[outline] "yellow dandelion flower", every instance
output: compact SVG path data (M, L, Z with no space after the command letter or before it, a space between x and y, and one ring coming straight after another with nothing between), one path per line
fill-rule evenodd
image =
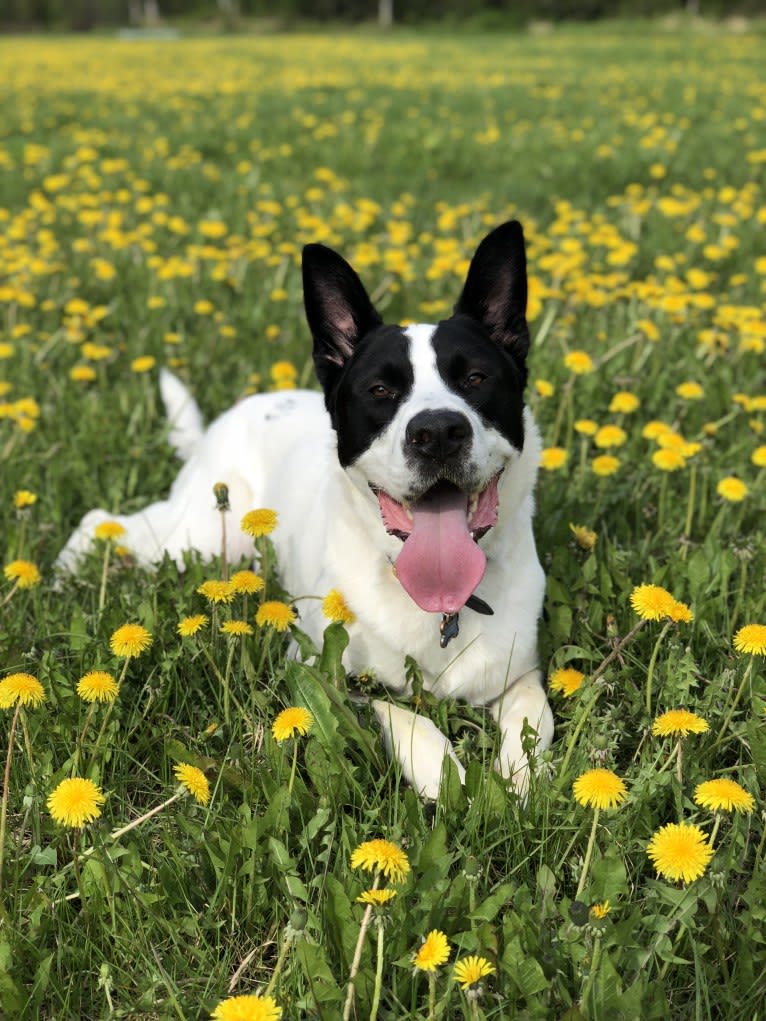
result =
M738 783L730 778L719 778L703 782L697 785L694 792L693 799L697 805L716 812L723 811L735 811L747 814L753 811L755 804L754 797Z
M70 370L68 374L70 379L74 382L91 382L97 378L97 372L91 365L85 364L74 365Z
M621 446L627 441L627 434L621 427L614 425L605 425L598 429L594 437L594 442L597 447L601 449L607 449Z
M674 599L669 610L668 615L670 619L676 622L689 623L694 620L694 612L684 603Z
M576 375L590 373L594 368L594 364L592 358L585 352L578 349L567 354L564 359L564 366Z
M264 587L264 579L251 570L241 570L231 575L230 582L233 591L239 594L252 594L261 591Z
M648 584L644 584L635 587L631 593L630 600L633 609L641 619L656 621L670 616L675 602L673 596L665 589L659 586Z
M429 972L435 972L437 968L446 962L450 953L450 944L445 934L438 930L431 930L418 950L413 957L413 966L420 971Z
M151 634L143 626L136 624L126 624L116 630L110 638L110 646L113 653L117 656L131 658L138 656L148 648L152 641Z
M612 475L620 468L620 463L619 459L611 455L598 455L591 463L591 467L594 473L601 477L607 477Z
M591 905L590 912L596 919L601 920L607 916L611 909L608 899L603 902Z
M41 576L39 570L35 564L29 561L21 559L17 559L7 564L4 568L4 575L6 579L15 582L16 586L21 589L25 589L32 588L41 582Z
M494 973L496 969L486 958L475 955L471 955L457 962L454 967L454 978L464 990L478 983L482 978Z
M23 490L17 490L14 495L14 505L16 509L24 509L33 505L37 500L37 495L32 491L21 489Z
M222 633L232 637L239 637L253 634L253 629L249 623L243 620L234 619L227 621L222 624L220 629Z
M559 668L550 675L549 682L550 690L560 692L566 697L569 697L579 690L585 678L585 674L574 668Z
M608 410L613 413L629 414L635 412L640 406L640 400L636 395L628 391L618 391L612 398Z
M212 1012L211 1017L212 1021L279 1021L282 1015L282 1010L271 996L245 995L239 995L222 1000Z
M536 379L534 384L537 394L542 398L548 398L554 395L555 390L552 384L548 380L542 379Z
M564 448L556 446L547 448L541 452L540 465L544 470L557 470L561 468L566 464L568 457L568 451Z
M704 390L698 382L692 381L685 381L677 386L675 389L676 394L684 400L700 400L704 395Z
M135 358L131 362L131 370L137 374L142 374L150 371L156 364L156 359L152 356L146 355Z
M756 624L749 624L740 628L736 633L733 639L734 648L739 652L756 655L766 655L766 625Z
M331 589L322 601L322 612L330 621L346 624L350 624L354 622L355 616L346 603L341 593L336 589Z
M53 819L58 824L80 829L101 815L100 806L105 803L105 797L100 788L88 778L73 777L64 780L56 787L47 799L47 807Z
M278 521L278 515L276 511L266 508L261 508L249 511L242 518L240 524L241 530L254 538L270 534L276 528Z
M197 767L186 763L179 763L174 768L174 775L179 782L199 803L206 805L210 798L209 783L203 771Z
M235 594L231 582L226 580L211 579L202 583L197 587L196 591L207 599L213 603L222 603L226 604L231 602Z
M362 868L369 871L378 870L394 883L401 883L410 870L410 866L407 856L403 850L395 844L387 840L378 838L360 844L353 852L351 858L351 868Z
M721 480L716 487L717 494L729 502L741 502L748 494L749 490L746 484L739 479L733 476L728 476Z
M101 540L111 540L122 537L126 534L126 528L119 522L114 520L110 520L100 523L95 527L94 532L96 539Z
M751 462L758 467L766 467L766 445L761 445L755 449L751 455Z
M709 728L707 721L693 712L683 709L673 709L665 712L655 719L652 726L652 733L657 736L672 736L685 737L691 733L699 734L707 732Z
M274 600L264 602L259 608L255 617L256 625L261 626L269 626L280 632L285 632L297 619L295 611L286 603Z
M397 896L397 890L390 888L383 889L370 889L365 891L356 898L356 902L378 906L383 906L388 903Z
M82 676L77 684L76 691L80 698L87 702L111 702L116 698L119 692L119 686L112 675L103 671L91 671Z
M23 706L37 706L46 700L45 690L39 680L29 673L21 672L8 675L0 681L0 709L6 709L17 703Z
M598 768L583 773L576 779L573 785L573 793L576 801L582 806L602 809L617 807L625 798L628 793L624 783L614 772L602 768Z
M298 371L292 362L284 360L276 362L271 366L270 373L272 380L276 381L287 380L293 380L297 379Z
M180 636L185 637L189 637L194 635L205 626L207 625L209 618L204 614L198 614L189 616L183 618L177 626L177 631Z
M272 735L277 742L281 742L298 735L304 736L308 733L314 723L314 717L308 710L302 707L289 707L279 713L272 726Z
M659 470L667 472L673 472L683 469L686 465L686 459L680 451L668 448L664 448L654 452L652 456L652 462Z
M579 419L575 421L574 426L575 431L584 436L594 436L598 429L598 426L596 422L590 419Z
M713 850L702 830L695 825L682 823L664 825L653 835L647 846L647 854L659 875L672 881L690 882L700 877L704 872L713 854Z
M595 546L597 539L597 533L583 525L577 525L570 523L569 526L570 530L573 534L578 546L585 550L591 550Z

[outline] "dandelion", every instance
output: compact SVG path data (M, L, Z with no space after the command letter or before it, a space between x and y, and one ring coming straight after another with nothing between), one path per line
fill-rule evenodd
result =
M590 909L590 914L598 920L603 920L611 910L610 905L608 900L603 901L603 902L592 905Z
M754 655L766 655L766 625L756 624L749 624L740 628L734 636L733 641L734 648L739 652Z
M574 668L559 668L552 673L549 679L549 686L552 691L560 692L567 698L574 694L581 687L585 677L584 673Z
M753 811L755 804L754 797L735 781L729 778L719 778L703 782L697 785L694 791L693 799L697 805L716 812L725 811L734 811L747 814Z
M670 736L685 737L692 733L697 734L706 733L710 729L707 721L693 712L683 709L673 709L665 712L655 719L652 726L652 733L656 736Z
M594 442L597 447L601 449L607 449L621 446L627 441L627 434L621 427L614 425L606 425L598 429L594 437Z
M594 473L600 477L608 477L614 474L619 468L621 463L618 458L611 455L599 455L592 460L591 467Z
M255 616L257 626L269 626L279 632L285 632L297 619L295 611L286 603L275 600L262 603Z
M542 379L536 379L534 384L536 392L541 398L548 398L554 395L555 390L553 385L548 380Z
M401 883L410 870L408 858L404 851L392 842L379 838L360 844L353 852L351 858L351 867L356 869L360 867L368 871L378 870L390 880L395 883Z
M220 628L221 632L229 636L236 637L244 636L253 634L253 629L249 623L243 620L230 620L223 623Z
M278 516L276 511L265 508L250 511L243 516L240 523L241 530L254 538L270 534L276 528L278 521Z
M356 898L356 902L380 907L388 903L397 896L397 890L390 888L381 889L373 888L365 891Z
M431 930L418 950L413 957L413 965L415 969L426 972L435 972L437 968L446 962L450 953L450 944L445 934L438 930Z
M685 381L677 386L675 389L676 394L684 400L700 400L704 395L704 390L698 382L694 381Z
M751 462L758 467L766 467L766 445L761 445L754 450L751 455Z
M673 881L691 882L700 877L704 872L713 854L713 850L701 829L695 825L681 823L679 824L668 824L658 830L652 837L647 846L647 854L659 875Z
M718 495L728 502L740 502L744 500L749 491L747 485L739 479L733 476L728 476L721 480L718 484L716 488Z
M180 636L185 637L190 637L195 635L204 627L208 624L209 618L204 614L198 614L189 616L183 618L177 626L177 631Z
M577 778L573 786L573 793L576 801L582 806L603 809L616 807L625 799L627 792L624 782L614 773L606 769L600 768L588 771Z
M541 453L540 466L545 470L557 470L561 468L566 464L568 457L568 451L561 447L555 446L544 449Z
M596 532L583 525L577 525L570 523L569 527L574 536L577 545L584 550L590 550L594 548L598 537Z
M17 559L7 564L4 568L4 574L5 578L15 583L14 588L25 589L31 588L39 584L41 580L41 576L39 570L35 564L29 561L21 559Z
M105 797L100 788L88 778L72 777L62 781L53 791L47 800L48 809L55 822L61 825L80 829L101 815L100 806L105 803Z
M652 458L652 462L660 471L672 472L680 470L686 466L686 460L682 453L676 450L670 449L661 449L653 453Z
M133 359L130 366L132 371L137 374L143 374L152 370L156 364L156 360L153 356L145 355Z
M148 630L137 624L126 624L116 630L110 638L110 646L113 653L119 657L131 658L136 657L146 650L151 645L152 637Z
M613 413L629 414L634 412L640 407L640 399L634 394L627 391L618 391L612 398L608 410Z
M192 765L184 763L180 763L174 767L174 774L181 785L202 805L207 805L210 798L209 784L206 776L200 769Z
M322 613L332 622L347 624L351 624L356 619L354 613L350 609L341 593L336 589L331 589L324 598L322 604Z
M312 727L314 720L313 715L303 707L289 707L278 714L272 726L272 734L275 740L280 743L299 734L304 737Z
M659 586L647 584L643 584L634 588L629 599L633 609L641 619L656 621L670 616L675 601L672 595L665 589Z
M457 962L454 967L454 978L464 990L478 983L481 979L494 973L496 969L486 958L475 955L471 955Z
M0 709L7 709L14 705L37 707L46 700L45 690L39 680L29 673L21 672L8 675L0 681Z
M231 575L230 582L231 588L235 593L242 594L252 594L261 591L264 587L264 579L251 570L241 570Z
M126 534L126 529L120 522L113 520L109 520L100 523L95 527L94 532L95 538L99 540L111 540L122 537Z
M76 688L77 693L82 700L89 703L102 702L112 702L117 696L119 692L119 686L112 675L103 671L93 671L87 673L80 678Z
M598 426L596 422L590 419L579 419L575 421L574 426L575 431L584 436L594 436L598 430Z
M37 500L37 495L31 491L22 489L16 491L14 495L14 505L17 510L25 509L35 504Z
M235 593L230 581L226 580L211 579L202 583L197 587L196 591L214 604L222 603L227 604L231 602Z
M245 995L239 995L222 1000L213 1011L211 1015L212 1021L279 1021L282 1015L282 1010L271 996Z
M564 365L573 373L577 375L589 373L594 370L594 364L592 358L585 352L578 349L567 354L564 359Z

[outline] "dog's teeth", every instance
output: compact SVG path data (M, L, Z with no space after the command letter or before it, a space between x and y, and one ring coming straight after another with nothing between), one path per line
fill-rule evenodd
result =
M468 506L469 515L472 515L476 512L478 504L478 494L476 494L471 496L469 501Z

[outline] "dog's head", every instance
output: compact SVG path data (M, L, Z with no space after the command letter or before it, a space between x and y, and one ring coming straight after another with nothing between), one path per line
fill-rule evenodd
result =
M358 486L378 499L382 529L404 541L395 565L399 581L419 606L432 612L457 613L480 582L487 561L477 542L498 520L498 479L524 445L523 403L529 335L526 321L527 279L522 225L513 220L495 229L478 246L452 317L435 325L385 325L356 273L342 257L322 244L307 245L302 256L306 315L314 340L314 363L337 438L339 462Z

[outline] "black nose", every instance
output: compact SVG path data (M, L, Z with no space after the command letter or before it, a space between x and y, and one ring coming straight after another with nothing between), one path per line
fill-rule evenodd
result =
M470 443L472 431L468 418L460 412L448 410L427 410L419 413L412 418L406 428L405 438L407 450L418 456L443 463L461 454Z

